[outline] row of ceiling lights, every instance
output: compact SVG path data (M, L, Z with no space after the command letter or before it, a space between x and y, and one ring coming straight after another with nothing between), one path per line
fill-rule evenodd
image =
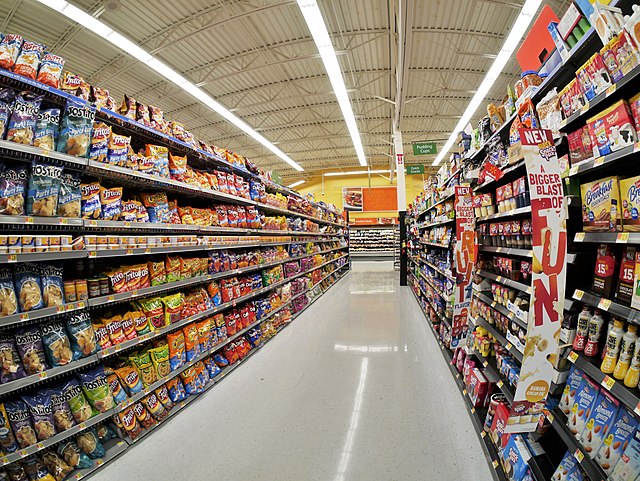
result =
M263 136L193 83L140 47L99 20L64 0L37 0L41 3L57 11L101 37L146 65L170 82L181 88L214 111L268 149L298 172L305 171L302 167ZM316 0L297 0L298 5L310 31L323 62L350 134L360 165L367 166L367 162L351 103L330 37ZM496 58L449 138L432 164L437 166L444 158L453 145L459 131L463 130L481 104L527 30L542 0L526 0L519 15ZM324 175L345 175L353 173L330 173ZM359 171L356 173L375 173L379 171ZM290 186L301 185L305 181L299 181Z

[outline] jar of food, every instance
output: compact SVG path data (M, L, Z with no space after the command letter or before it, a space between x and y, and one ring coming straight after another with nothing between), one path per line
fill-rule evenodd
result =
M91 278L87 280L88 294L90 298L99 297L100 295L100 284L98 278Z
M542 78L538 75L536 71L529 70L522 73L521 78L523 86L523 91L532 86L539 86L542 82Z
M65 302L70 303L78 301L77 297L75 283L72 279L71 281L64 281L63 286L64 290Z
M88 290L87 281L83 279L79 280L75 281L76 296L78 301L84 301L88 300Z
M99 283L100 296L104 296L109 295L110 291L109 278L105 276L103 276L98 279Z

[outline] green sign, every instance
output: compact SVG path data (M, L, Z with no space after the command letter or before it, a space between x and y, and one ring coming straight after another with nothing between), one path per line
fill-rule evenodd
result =
M272 171L271 176L271 180L275 183L279 185L282 185L282 179L281 175L277 172L276 171Z
M435 142L412 142L413 152L414 155L428 155L437 154L437 148Z
M422 164L416 164L412 165L406 165L406 174L409 175L420 175L424 174L424 165Z

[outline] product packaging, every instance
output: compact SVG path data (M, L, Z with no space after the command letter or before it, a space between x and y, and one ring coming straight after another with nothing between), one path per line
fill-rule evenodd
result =
M622 230L620 210L620 197L618 187L618 177L607 177L594 182L581 184L582 209L583 221L583 230L587 232L616 232Z

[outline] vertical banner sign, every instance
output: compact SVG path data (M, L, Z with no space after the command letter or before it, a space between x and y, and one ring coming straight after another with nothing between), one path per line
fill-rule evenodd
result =
M451 339L451 348L457 347L462 342L467 324L472 292L472 281L475 264L475 244L474 213L472 202L472 192L470 186L456 186L454 207L456 219L456 232L455 257L456 283L454 291L454 300Z
M537 130L519 129L526 169L531 201L533 234L532 241L533 254L532 267L532 290L528 320L528 328L519 380L506 429L509 433L534 431L546 400L554 372L554 362L558 359L560 326L563 316L565 293L567 238L566 220L560 164L557 157L551 130Z

